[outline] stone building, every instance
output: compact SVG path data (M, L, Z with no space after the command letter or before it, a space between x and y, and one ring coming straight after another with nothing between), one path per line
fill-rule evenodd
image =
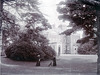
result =
M56 31L55 29L50 29L48 30L44 32L43 31L43 35L49 40L49 46L50 46L56 51L57 55L63 54L62 53L62 47L63 49L62 44L62 40L61 40L63 36L64 35L59 35Z
M77 42L78 39L80 39L80 35L78 34L72 34L69 36L67 36L66 41L67 41L66 44L66 53L69 54L77 54L77 52L79 44Z
M58 56L62 54L77 54L77 49L79 45L76 43L79 38L80 40L80 35L78 34L74 34L76 33L69 35L71 36L67 36L63 34L64 35L60 35L58 32L58 29L57 28L55 29L50 29L44 32L43 33L46 38L47 36L48 41L49 39L49 44L56 52Z

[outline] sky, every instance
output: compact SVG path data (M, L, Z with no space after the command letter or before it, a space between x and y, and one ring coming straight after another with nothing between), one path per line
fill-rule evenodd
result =
M58 17L59 14L56 9L57 9L57 4L59 4L59 2L64 1L66 0L39 0L40 5L38 5L38 6L40 10L43 14L50 24L56 26L54 27L58 27L58 25L64 24L65 25L69 25L69 22L62 22L62 20L59 20ZM19 14L15 11L17 10L12 9L11 11L11 7L5 7L5 8L10 10L10 12L14 12L11 14L16 14L17 15L17 19L18 17L20 20L20 18ZM22 30L23 28L23 22L22 21L20 22L21 28ZM24 10L24 12L25 12L25 11Z
M63 24L61 25L65 25L68 26L70 22L69 21L63 22L62 21L58 19L59 14L56 9L57 9L57 4L59 4L59 2L64 1L66 0L39 0L39 1L41 4L39 6L40 11L44 14L45 18L48 20L51 25L55 25L55 27L59 27L57 26ZM82 29L81 31L76 32L81 35L81 39L83 34L83 33Z
M39 0L39 1L41 4L39 6L40 11L44 14L45 18L48 20L51 25L55 25L56 27L61 24L65 24L65 22L67 26L69 23L69 21L63 22L60 20L58 18L59 13L58 13L56 9L57 9L57 4L61 1L65 1L63 0Z
M57 9L57 4L59 4L59 2L64 1L66 0L39 0L40 5L38 6L40 10L48 21L49 21L50 24L55 26L56 28L60 25L64 25L68 26L70 22L69 21L63 22L61 22L63 21L58 19L59 14L56 9ZM21 29L23 30L24 29L23 26L24 28L23 23L22 20L20 24L21 24ZM7 10L8 9L10 9L11 12L14 12L14 10L11 10L10 6L9 8L7 6ZM17 15L17 18L19 18L18 14L16 12L15 10L15 13L12 13ZM24 12L25 12L25 11L24 10ZM67 27L66 26L66 28L67 28ZM81 33L81 32L80 31L80 33Z

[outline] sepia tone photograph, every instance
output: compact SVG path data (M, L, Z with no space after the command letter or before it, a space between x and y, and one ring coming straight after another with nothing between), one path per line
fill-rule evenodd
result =
M100 75L100 0L0 0L0 75Z

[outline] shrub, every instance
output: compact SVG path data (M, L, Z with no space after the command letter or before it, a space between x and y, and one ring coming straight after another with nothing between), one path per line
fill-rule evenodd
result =
M89 41L89 42L82 44L78 49L78 53L81 54L96 54L97 52L97 48L96 50L97 46L96 44L94 47L94 41Z
M42 51L46 54L45 59L52 59L55 55L56 57L56 53L52 47L48 46L44 46L43 48L42 46Z
M29 42L23 41L19 41L21 42L16 42L9 46L5 51L6 56L11 59L16 60L20 60L24 61L24 60L28 61L29 60L33 60L31 61L37 60L37 56L38 54L42 57L40 58L43 59L43 60L52 58L53 55L55 55L55 52L51 47L47 46L43 46L41 47L40 45L40 47Z
M36 60L37 59L37 55L40 54L41 54L43 58L44 55L43 52L38 52L37 49L38 51L37 47L30 43L23 41L15 43L14 43L5 50L5 53L7 57L15 60Z

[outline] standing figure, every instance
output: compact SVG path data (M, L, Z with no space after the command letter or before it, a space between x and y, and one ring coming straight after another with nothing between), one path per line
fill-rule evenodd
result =
M56 57L53 57L53 66L57 66L56 61Z
M36 66L40 66L40 55L37 55L37 61Z

